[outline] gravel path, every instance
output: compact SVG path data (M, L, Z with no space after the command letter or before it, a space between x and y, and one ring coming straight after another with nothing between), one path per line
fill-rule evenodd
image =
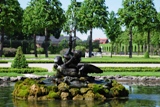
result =
M122 64L109 63L105 64L107 63L94 63L93 65L97 66L98 67L160 67L160 64L136 64L138 63L135 64L131 63L133 64L124 64L120 63ZM53 68L53 65L55 64L51 63L29 63L29 67L40 67L48 69L49 72L51 72ZM11 63L3 64L1 62L0 67L11 67Z

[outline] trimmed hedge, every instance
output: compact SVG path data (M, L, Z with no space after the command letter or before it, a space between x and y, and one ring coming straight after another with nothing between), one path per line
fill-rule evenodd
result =
M99 60L91 61L93 60L89 61L88 60L84 61L80 61L83 63L124 63L124 64L128 63L126 64L131 63L145 63L143 64L147 63L151 64L154 63L152 64L160 63L160 60L154 61L149 61L151 60L145 61L106 61L108 60L104 61L103 60Z
M3 48L3 55L6 57L14 57L16 55L16 51L18 51L14 48Z
M27 60L27 63L54 63L54 60Z
M141 62L135 61L126 61L128 62L124 61L120 61L122 62L118 61L119 62L114 61L103 61L99 60L98 62L98 60L94 61L83 61L82 59L81 63L121 63L125 64L128 63L126 64L131 63L140 63L147 64L145 63L152 64L160 63L160 61L156 61L158 62L154 61L155 62L150 61L139 61ZM27 63L54 63L54 60L27 60Z
M10 61L6 60L0 60L0 63L8 63Z
M19 69L18 68L14 68L2 67L4 68L0 68L0 73L12 73L10 72L14 73L12 72L17 73L28 73L41 72L48 72L48 70L44 68L36 67L23 68Z
M16 57L15 55L13 62L12 60L11 68L28 68L28 64L26 60L25 55L23 53L21 46L19 46L16 53Z
M160 67L101 67L99 68L103 70L103 72L160 72Z

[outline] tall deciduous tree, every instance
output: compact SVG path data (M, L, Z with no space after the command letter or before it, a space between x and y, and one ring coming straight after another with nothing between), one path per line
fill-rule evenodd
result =
M135 17L134 17L136 9L135 11L135 0L123 0L122 3L123 7L118 10L119 17L123 25L124 24L127 28L128 30L129 28L129 58L132 58L132 29L135 25Z
M112 58L113 49L114 41L115 43L117 36L118 38L118 34L119 36L121 32L121 28L118 18L116 18L116 14L112 11L109 15L108 23L104 31L105 31L106 36L110 39L112 47L111 45L111 56Z
M133 33L134 36L133 41L136 45L137 43L138 49L137 53L139 56L140 52L140 46L143 46L145 43L146 38L144 34L145 33L139 30L137 29L139 28L135 27L134 26Z
M147 40L147 52L149 52L150 46L150 35L151 29L155 27L156 26L157 16L156 18L157 14L156 9L154 7L153 1L151 0L123 0L123 8L119 9L118 12L120 17L122 21L125 25L126 27L130 29L129 32L130 36L129 37L129 45L130 43L129 50L129 56L131 59L132 55L132 28L136 26L137 26L140 31L146 31L148 33Z
M138 27L140 31L141 29L146 32L147 32L147 52L150 53L150 41L151 31L156 28L158 19L157 18L157 12L154 5L153 0L138 0L136 3L135 7L136 11L135 17L136 23L136 24Z
M108 12L107 10L107 6L105 4L105 0L84 0L84 1L81 5L80 10L78 14L79 21L78 22L78 29L82 32L88 33L86 32L89 30L90 30L90 34L89 38L90 36L89 43L89 57L91 57L92 51L92 32L93 28L104 28L104 25L106 25Z
M31 1L29 6L25 8L27 9L24 10L22 25L23 25L23 31L22 29L23 33L24 33L28 35L33 35L34 45L34 51L35 57L37 57L37 53L36 38L36 33L37 35L40 30L39 27L39 23L35 20L34 20L37 16L35 15L37 15L36 11L33 10L35 9L34 6L35 6L34 1Z
M60 4L59 0L31 0L30 4L28 5L31 6L30 9L33 9L30 15L34 14L31 19L32 25L33 23L32 27L30 25L29 29L32 29L33 27L33 30L30 30L35 32L32 32L33 34L38 31L39 31L39 33L45 34L45 56L48 57L48 51L49 41L48 43L50 34L51 32L56 38L58 34L60 37L60 33L62 28L65 21L64 11L61 7L61 2ZM45 32L42 32L43 31Z
M0 3L1 12L0 13L0 31L1 35L0 48L0 57L2 57L3 51L3 45L4 39L4 35L11 34L13 35L14 33L14 31L21 30L20 28L19 30L21 23L23 11L22 8L21 8L19 3L18 0L1 0Z
M74 34L74 38L76 38L76 34L77 26L78 18L77 14L80 8L81 4L81 2L77 2L76 0L71 0L71 4L69 5L67 10L65 14L66 18L66 21L64 27L64 31L71 35L72 35L72 31ZM75 50L76 42L76 40L74 40L73 45L73 50Z
M40 25L41 28L45 30L45 56L48 57L48 48L49 32L47 31L50 31L54 29L62 28L65 21L64 11L61 7L62 5L59 0L40 0L37 2L37 6L36 7L38 12L39 10L39 14L37 14L37 15L39 19Z

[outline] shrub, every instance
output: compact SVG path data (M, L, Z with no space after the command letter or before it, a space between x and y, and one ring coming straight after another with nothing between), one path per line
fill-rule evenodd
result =
M82 53L82 57L85 57L86 48L83 46L76 46L76 50L80 50Z
M62 56L69 50L65 48L66 49L64 49L60 51L60 55Z
M38 73L43 72L48 72L48 70L44 68L36 67L30 67L21 69L15 68L11 68L5 67L1 68L3 67L0 68L0 73L22 73L20 74L25 73L29 73L40 72Z
M6 57L14 57L16 53L16 49L14 48L3 48L3 55Z
M93 52L99 52L99 50L100 49L97 48L93 49Z
M103 72L160 72L160 68L158 67L100 67L101 70L103 70Z
M25 55L23 54L21 46L19 47L18 47L15 58L14 59L11 65L12 68L27 68L28 66L28 64L26 60Z
M147 52L149 51L145 52L144 56L145 58L149 58L149 52Z
M37 48L37 51L40 55L41 54L45 51L44 50L42 47L38 47L40 48Z

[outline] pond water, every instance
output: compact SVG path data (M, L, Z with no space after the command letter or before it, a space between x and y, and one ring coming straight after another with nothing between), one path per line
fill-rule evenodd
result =
M11 94L13 90L14 86L14 84L12 83L3 83L5 84L1 84L0 91L0 107L160 107L160 86L151 86L135 85L128 85L124 84L125 87L129 90L130 94L129 93L129 98L126 99L126 98L117 99L107 100L103 102L101 101L63 101L25 101L13 99Z

